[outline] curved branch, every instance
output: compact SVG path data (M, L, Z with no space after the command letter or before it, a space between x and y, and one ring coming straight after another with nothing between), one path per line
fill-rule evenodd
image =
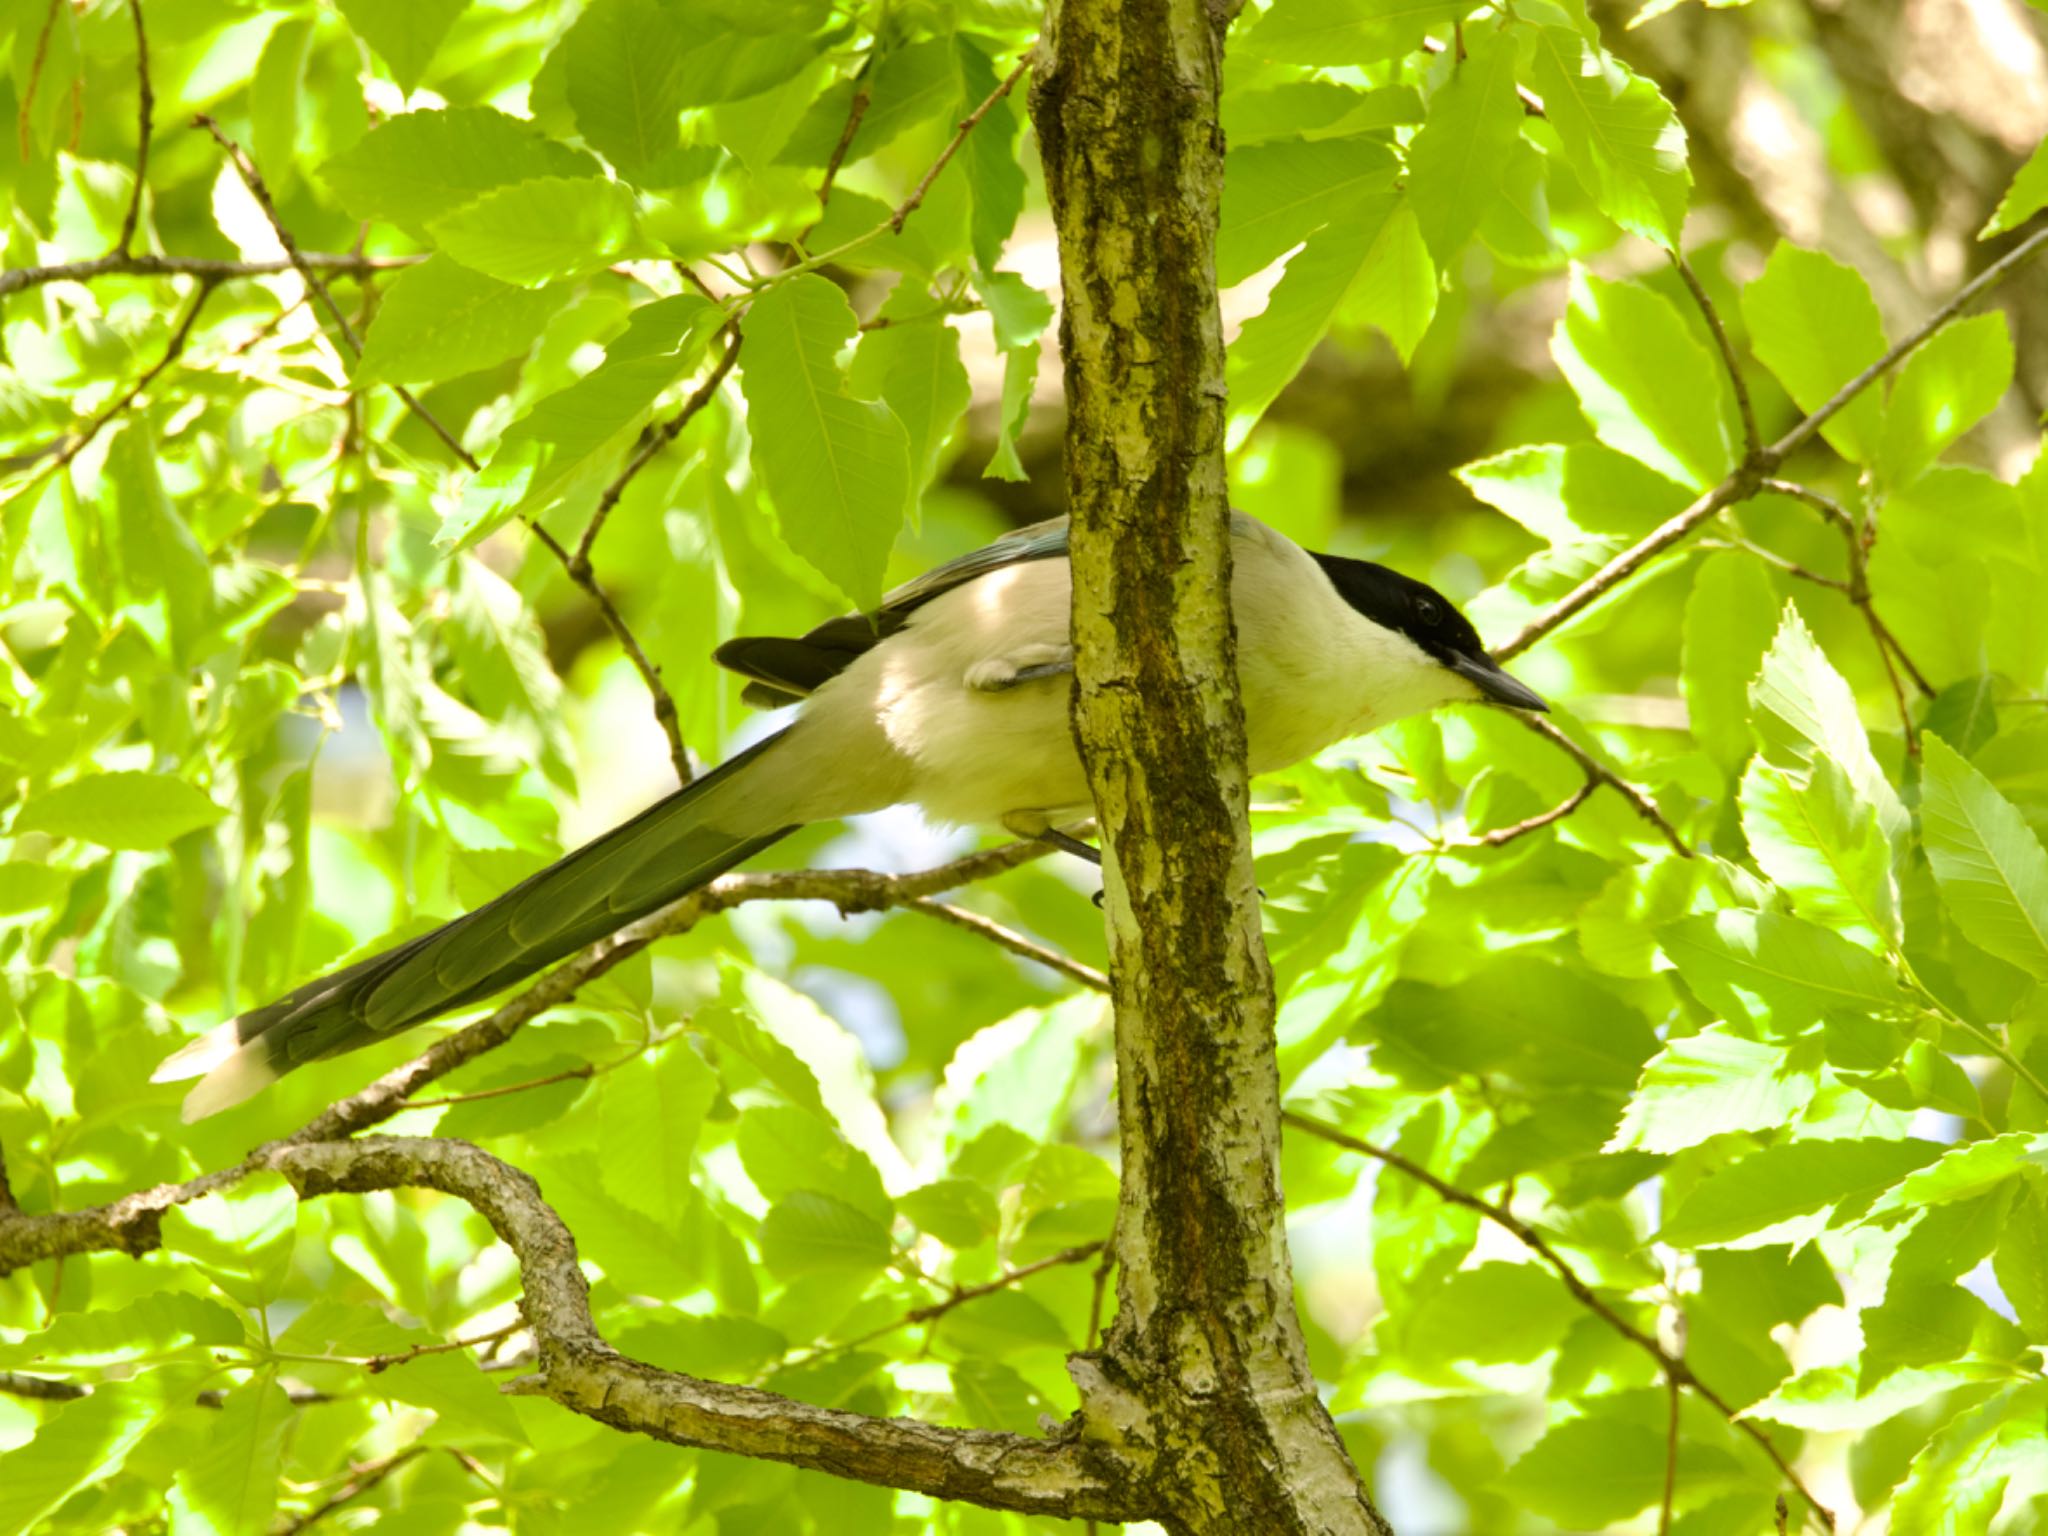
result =
M87 282L102 276L193 277L212 282L282 274L298 270L294 262L286 259L243 260L134 253L113 253L103 257L0 272L0 297L61 281ZM428 259L424 256L371 257L355 253L301 251L298 258L306 267L340 276L357 277L409 267Z
M1047 1440L999 1431L946 1428L902 1418L887 1419L807 1404L756 1388L715 1382L661 1369L622 1355L605 1342L595 1324L573 1237L531 1177L464 1141L378 1137L352 1141L306 1143L275 1148L258 1165L282 1173L302 1198L403 1188L432 1188L468 1202L517 1256L523 1283L521 1306L537 1348L536 1373L513 1383L511 1390L541 1396L618 1429L688 1446L771 1460L855 1480L993 1508L1054 1517L1131 1521L1148 1517L1142 1462L1080 1434L1077 1421Z

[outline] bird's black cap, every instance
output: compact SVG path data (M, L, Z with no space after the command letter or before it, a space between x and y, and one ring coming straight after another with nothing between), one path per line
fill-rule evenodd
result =
M1358 612L1384 628L1399 632L1430 656L1475 684L1486 699L1509 707L1544 712L1548 707L1539 695L1501 669L1488 654L1475 628L1446 597L1425 583L1376 563L1316 552L1315 558L1341 596Z

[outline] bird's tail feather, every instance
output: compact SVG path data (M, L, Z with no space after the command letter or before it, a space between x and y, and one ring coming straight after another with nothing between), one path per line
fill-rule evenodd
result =
M712 880L795 829L798 820L776 804L779 776L749 773L786 733L759 743L486 904L426 934L324 976L189 1043L157 1067L153 1082L201 1078L184 1101L184 1119L193 1121L239 1103L305 1062L366 1046L399 1030L480 1001Z

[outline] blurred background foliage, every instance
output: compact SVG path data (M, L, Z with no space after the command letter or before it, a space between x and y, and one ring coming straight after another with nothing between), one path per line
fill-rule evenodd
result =
M0 1146L24 1211L71 1209L226 1164L417 1050L410 1041L301 1073L239 1112L188 1129L149 1069L186 1034L491 895L671 786L673 753L599 592L673 697L676 739L702 765L759 730L707 653L729 634L795 632L1006 529L1061 512L1055 250L1019 89L956 132L1026 55L1041 19L1028 1L4 1L0 564ZM2048 1530L2048 1102L2047 473L2036 464L2048 387L2048 287L2035 269L1844 412L1782 472L1821 498L1755 497L1520 658L1573 740L1642 791L1686 850L1608 783L1551 823L1504 835L1577 794L1582 768L1508 718L1467 712L1406 724L1261 784L1255 820L1292 1100L1532 1222L1609 1312L1590 1311L1500 1225L1328 1140L1294 1137L1285 1169L1310 1352L1345 1433L1402 1533L1658 1530L1705 1536L1771 1530L1776 1447L1849 1531ZM1380 559L1439 584L1500 642L1743 460L1743 420L1705 315L1664 253L1682 234L1770 439L2026 234L2048 194L2048 16L2015 0L1270 2L1235 23L1222 113L1231 151L1222 242L1235 502L1313 547ZM1095 1337L1116 1180L1105 1010L1060 977L926 916L758 903L658 946L445 1083L393 1128L472 1138L533 1173L578 1234L610 1340L657 1364L865 1410L1025 1430L1074 1407L1062 1357ZM316 1203L255 1180L172 1215L158 1256L79 1255L18 1272L1 1290L0 1530L555 1529L999 1532L1024 1521L630 1438L497 1387L519 1363L519 1335L369 1373L367 1359L509 1328L518 1277L468 1208L424 1193ZM962 904L1099 966L1092 873L1048 861L961 894ZM898 813L803 833L763 860L922 868L975 842ZM1656 1337L1752 1429L1685 1393L1668 1506L1664 1381L1614 1319ZM356 347L285 259L277 225L317 258ZM905 1315L1042 1260L1057 1261L917 1325ZM863 487L827 485L820 463L859 450L879 468ZM138 193L139 36L155 124ZM242 264L232 278L150 271L151 256ZM52 281L22 271L112 254L103 268Z

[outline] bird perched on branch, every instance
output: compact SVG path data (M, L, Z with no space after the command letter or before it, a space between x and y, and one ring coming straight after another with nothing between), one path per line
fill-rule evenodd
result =
M998 824L1096 858L1094 850L1055 831L1058 824L1088 814L1091 797L1067 721L1073 668L1067 526L1063 518L1020 530L892 591L874 613L837 617L800 638L738 638L718 649L716 661L748 678L747 701L766 706L801 703L794 722L476 910L428 933L315 980L194 1040L159 1066L155 1081L201 1078L184 1101L188 1121L236 1105L292 1069L479 1002L705 884L803 825L912 802L941 822ZM1337 741L1443 704L1475 701L1540 712L1543 700L1491 661L1469 621L1431 587L1373 563L1308 552L1253 518L1233 516L1233 606L1251 773L1282 769Z

